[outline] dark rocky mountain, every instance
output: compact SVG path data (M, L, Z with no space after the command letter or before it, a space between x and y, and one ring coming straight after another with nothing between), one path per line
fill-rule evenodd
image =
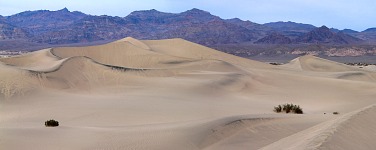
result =
M300 43L316 43L325 44L349 44L358 42L362 41L360 39L353 37L344 33L345 32L340 32L336 33L331 31L328 27L324 26L317 28L295 39L295 42Z
M177 38L183 38L200 44L211 45L221 43L238 43L245 42L257 39L256 35L251 31L246 28L227 22L217 16L212 15L208 12L197 9L192 9L187 11L177 14L159 12L155 10L133 12L125 18L127 27L134 32L129 34L140 39L154 39Z
M369 28L363 31L361 32L367 33L376 32L376 28Z
M376 42L376 28L371 28L364 30L364 31L352 34L350 34L358 38L365 40L369 42Z
M340 31L344 32L342 33L351 34L355 34L360 32L350 29L345 29Z
M255 44L291 44L291 39L279 33L275 32L272 33L265 37L256 41Z
M288 22L284 22L280 21L281 22L274 22L263 24L263 25L271 28L278 32L279 32L288 37L292 39L294 39L316 28L315 26L309 24L297 23L289 21Z
M82 42L86 42L102 40L111 39L119 39L127 36L127 33L130 31L124 26L125 22L124 19L119 17L103 16L87 16L63 28L58 29L60 30L54 30L40 34L35 36L34 40L40 43L59 44L75 43Z
M133 12L124 18L128 21L128 22L133 24L144 23L162 24L166 23L167 18L174 16L174 14L170 13L168 13L160 12L154 9L151 10L137 11L135 11Z
M0 19L0 40L18 39L25 39L29 36L27 32L20 28L18 28L7 23L4 20Z
M39 42L44 42L57 44L74 42L91 41L106 39L117 39L130 36L140 39L154 39L177 38L183 38L200 44L209 45L221 43L237 43L250 41L256 39L253 33L247 29L227 22L216 16L212 15L208 12L197 9L193 9L177 14L165 13L154 10L140 11L133 12L129 15L123 18L107 16L88 16L76 21L72 24L63 29L57 31L44 33L41 38L37 38Z
M158 39L171 38L183 38L200 44L207 45L212 45L222 43L220 44L237 43L248 42L256 39L252 32L243 27L239 27L235 25L227 23L222 20L214 20L203 24L185 24L174 30L169 30L163 33L156 36Z
M308 32L316 28L315 26L309 24L297 23L289 21L287 22L280 21L278 22L265 23L264 25L279 31L285 31L292 30L303 31Z
M334 28L330 28L330 31L337 33L341 31L341 30Z
M128 22L126 23L137 24L151 24L156 25L169 24L173 24L185 22L196 23L206 23L210 21L217 20L223 20L217 16L212 15L208 12L194 8L194 9L189 10L178 14L170 13L160 12L154 9L150 10L139 11L135 11L123 18Z
M83 18L88 15L78 12L71 12L66 8L56 11L43 10L33 11L28 11L24 12L14 15L6 17L6 20L8 23L20 28L27 30L30 33L35 34L39 34L45 32L47 32L53 30L58 30L62 28L66 28L66 27L74 22Z
M259 24L249 21L244 21L238 18L232 18L234 19L230 19L224 20L227 22L233 24L238 25L242 27L246 28L251 31L255 33L257 37L264 37L269 34L275 32L275 30L267 26Z
M183 38L197 43L206 45L243 43L244 42L252 42L268 44L287 44L294 40L300 43L324 43L347 44L357 40L348 37L347 34L339 34L329 31L310 31L316 28L312 25L292 22L276 22L264 24L259 24L248 21L244 21L237 18L225 20L208 12L197 9L193 9L180 13L166 13L155 10L136 11L123 18L119 17L105 16L91 16L77 11L72 12L66 8L56 11L43 10L22 12L18 14L6 17L0 17L0 22L2 19L2 39L9 39L26 38L32 41L40 43L57 44L65 44L83 42L88 42L102 40L114 40L129 36L141 39ZM365 34L360 36L366 39L371 37Z

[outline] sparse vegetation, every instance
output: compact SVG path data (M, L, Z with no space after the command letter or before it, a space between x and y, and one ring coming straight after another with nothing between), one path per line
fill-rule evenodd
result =
M49 120L45 121L45 126L48 127L54 127L59 126L59 122L55 120L51 119L53 120Z
M282 112L289 113L303 114L303 110L302 109L299 105L289 104L282 104L284 105L279 105L275 107L274 106L274 111L278 113Z
M345 63L346 65L355 66L363 66L376 65L376 64L369 63L365 63L359 62L357 63Z
M274 106L274 111L278 113L282 112L282 107L283 106L279 105L275 107Z
M275 65L282 65L282 63L272 62L271 62L268 64Z
M340 113L338 112L333 112L334 115L338 115Z

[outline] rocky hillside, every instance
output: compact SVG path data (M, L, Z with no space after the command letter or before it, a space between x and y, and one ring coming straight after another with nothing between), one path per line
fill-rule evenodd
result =
M349 43L340 39L316 39L319 38L332 38L331 35L324 36L316 35L314 29L317 28L311 25L291 22L278 22L263 24L259 24L249 21L244 21L237 18L231 19L222 19L205 11L197 9L193 9L180 13L166 13L155 10L137 11L133 12L125 17L101 16L94 16L75 11L71 12L66 8L56 11L43 10L33 11L27 11L14 15L0 18L2 21L2 39L11 38L26 38L33 42L53 44L65 44L103 40L114 40L129 36L141 39L152 39L181 38L209 46L219 44L231 44L248 42L254 42L262 44L289 44L291 40L309 43L318 42L327 43L344 44ZM340 36L348 37L344 31ZM371 37L364 35L365 39ZM308 39L311 37L315 39Z
M291 44L291 39L279 33L275 32L272 33L263 38L256 41L255 43L258 44Z
M297 23L289 21L290 22L285 22L279 21L281 22L274 22L263 24L263 25L273 29L274 30L281 33L286 36L290 38L290 39L294 39L302 35L311 31L316 28L315 26L308 24Z
M29 11L21 12L21 13L6 17L6 20L8 23L18 27L24 29L33 34L38 34L46 32L53 30L58 30L64 28L78 20L82 19L83 18L88 15L78 12L71 12L66 8L56 11L43 10L33 11Z
M370 28L366 30L361 32L350 33L351 35L367 41L372 42L376 42L376 28Z
M250 21L244 21L238 18L232 18L234 19L229 19L225 20L226 22L240 26L246 28L254 33L258 38L267 36L268 34L276 32L275 31L274 29L264 25L255 23Z
M22 39L28 38L28 33L26 32L22 29L9 24L4 21L0 19L0 40L20 39Z
M311 31L298 37L295 41L295 42L300 43L316 43L335 44L351 44L355 43L360 42L363 40L356 38L344 33L345 32L340 32L336 33L331 31L328 27L324 26L322 26Z
M134 12L124 18L126 22L126 26L133 32L131 33L127 34L140 39L155 39L178 38L183 38L200 44L209 45L224 43L238 43L251 41L257 39L255 33L246 28L230 23L218 17L213 15L208 12L197 9L193 9L177 14L165 13L154 10Z

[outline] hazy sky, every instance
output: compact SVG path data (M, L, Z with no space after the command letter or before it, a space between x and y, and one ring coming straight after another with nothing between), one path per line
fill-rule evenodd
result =
M6 16L29 10L39 10L43 9L52 10L58 10L66 7L72 11L80 11L88 14L97 15L104 15L119 16L123 17L136 10L145 10L154 9L165 12L179 13L194 8L196 8L208 11L212 14L220 17L226 19L237 17L244 20L249 20L258 23L263 23L281 21L291 21L312 24L316 26L324 25L340 29L348 28L361 31L371 27L376 27L376 0L0 0L0 15Z

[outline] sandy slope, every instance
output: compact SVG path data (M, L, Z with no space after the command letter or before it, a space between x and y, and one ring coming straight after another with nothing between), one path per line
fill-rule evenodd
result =
M181 39L153 40L141 41L130 37L104 45L84 47L68 47L47 49L16 57L0 59L0 149L214 149L369 149L376 146L372 140L375 135L376 127L374 122L376 95L376 73L371 70L363 70L312 56L303 56L281 66L274 66L230 55L193 43ZM291 102L300 105L304 111L304 115L276 114L272 110L275 105ZM43 122L48 119L57 119L61 125L56 128L45 128ZM333 111L338 111L341 115L332 115Z

